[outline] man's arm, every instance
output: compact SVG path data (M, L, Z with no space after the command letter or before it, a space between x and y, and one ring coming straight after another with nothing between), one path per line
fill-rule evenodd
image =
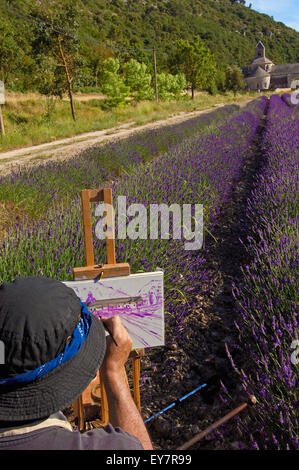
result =
M107 337L107 345L105 357L101 367L101 374L107 395L109 410L109 422L115 427L119 427L125 431L135 436L139 439L145 450L149 450L153 449L151 441L141 416L135 404L130 391L124 366L130 353L132 346L132 340L127 331L121 322L119 316L115 316L109 319L102 319L103 323L109 328L118 346L115 345L110 336Z

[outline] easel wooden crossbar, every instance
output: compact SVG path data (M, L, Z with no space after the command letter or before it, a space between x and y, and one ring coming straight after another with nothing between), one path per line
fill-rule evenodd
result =
M92 227L91 202L102 202L106 205L112 205L112 188L102 188L100 189L87 189L81 191L82 212L86 266L73 269L74 280L99 279L111 277L126 276L130 275L130 265L127 263L116 263L115 246L115 239L114 220L112 215L112 211L107 210L108 206L104 209L104 214L106 226L106 246L107 264L95 264L93 242ZM140 412L140 391L139 387L140 371L140 360L144 353L144 349L139 349L131 352L130 357L132 361L133 375L134 401ZM107 397L102 379L99 370L97 377L98 377L100 385L101 406L102 414L99 426L105 426L109 421L109 414ZM83 394L74 402L74 412L78 422L78 427L81 432L85 430L86 425L84 413L84 407Z

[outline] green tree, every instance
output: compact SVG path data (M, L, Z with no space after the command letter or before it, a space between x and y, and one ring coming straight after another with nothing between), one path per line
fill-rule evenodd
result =
M73 97L73 84L76 72L76 68L80 59L78 52L79 42L76 35L78 31L79 5L78 0L40 0L34 13L39 20L36 24L35 39L33 42L33 49L39 54L49 57L49 60L52 64L52 70L56 78L52 83L54 84L60 82L59 89L59 94L63 91L67 91L69 96L72 115L76 122L76 115ZM46 95L52 93L51 90L56 91L51 86L45 87L41 83L40 90L44 89ZM41 81L45 81L42 76ZM46 62L43 59L41 63ZM42 67L41 72L44 72Z
M112 56L112 52L108 49L104 47L99 44L91 45L87 46L85 43L83 46L83 53L86 58L86 62L92 76L94 86L97 87L99 86L99 78L103 62Z
M14 75L22 64L22 57L23 55L22 50L18 44L12 27L9 23L0 19L0 79L5 82L9 84L10 79L13 79Z
M150 73L148 73L146 64L140 63L135 59L132 59L123 66L124 76L124 82L130 89L136 101L153 99L154 95L154 91L151 85L152 77Z
M102 70L100 76L101 84L101 88L104 94L106 94L109 98L108 100L104 100L103 105L107 107L115 107L119 105L125 105L127 96L130 96L130 88L125 84L123 79L120 74L120 64L118 58L109 58L103 62Z
M226 75L224 70L218 69L215 77L215 86L216 86L218 91L223 92L226 90Z
M55 108L55 98L57 97L62 98L65 91L65 80L63 72L61 68L57 68L56 60L51 56L41 54L36 57L36 61L37 67L36 69L37 73L35 81L33 83L37 91L42 94L46 97L46 118L50 120Z
M184 73L179 73L175 75L164 73L157 74L157 80L158 84L159 96L162 100L169 100L174 99L181 95L187 84Z
M214 57L209 50L203 43L200 38L196 38L194 41L180 40L177 43L177 48L172 60L172 69L176 68L181 71L185 75L188 85L191 87L192 99L194 99L194 89L199 89L208 88L215 79L216 71L216 63Z
M240 68L236 67L228 67L226 71L226 87L228 90L232 90L236 97L237 91L244 89L246 86L243 76L242 70Z

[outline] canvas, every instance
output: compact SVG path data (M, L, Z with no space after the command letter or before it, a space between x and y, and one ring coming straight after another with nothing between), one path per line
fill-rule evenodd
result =
M65 281L64 284L73 289L78 296L88 307L91 313L98 317L108 318L118 314L127 329L133 341L133 345L132 349L160 346L165 345L164 334L164 308L163 275L162 271L155 272L132 274L128 276L109 278L95 281L93 280Z

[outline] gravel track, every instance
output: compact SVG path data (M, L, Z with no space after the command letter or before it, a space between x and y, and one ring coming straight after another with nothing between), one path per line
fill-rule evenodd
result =
M98 131L85 133L68 138L57 140L51 142L24 148L12 150L0 153L0 170L2 175L9 174L15 166L35 166L44 161L63 160L70 158L97 145L128 137L133 134L142 132L146 130L163 127L172 124L179 123L203 114L208 113L220 107L226 106L224 102L220 104L215 104L212 108L188 113L183 112L165 119L138 126L136 123L132 122L127 123L111 128ZM241 107L245 106L250 100L234 103Z

